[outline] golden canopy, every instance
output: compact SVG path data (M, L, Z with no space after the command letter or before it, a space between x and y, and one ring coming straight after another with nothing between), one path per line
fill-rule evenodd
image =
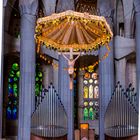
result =
M37 52L39 52L40 46L40 44L44 43L47 47L52 48L59 51L66 52L70 50L70 48L72 48L74 52L85 51L90 51L94 49L95 51L101 45L105 45L109 43L113 35L111 30L105 18L100 16L90 15L87 13L81 13L68 10L68 11L56 14L56 13L46 17L40 18L37 21L36 31L35 38L38 45Z

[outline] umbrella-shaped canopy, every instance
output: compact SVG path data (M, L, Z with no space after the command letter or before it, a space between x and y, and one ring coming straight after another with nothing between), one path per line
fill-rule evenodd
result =
M74 52L85 51L89 51L98 49L98 48L101 44L102 46L108 44L111 39L113 35L109 26L105 18L100 16L90 15L87 13L81 13L72 11L68 11L56 14L51 14L53 15L42 18L39 18L37 21L36 32L35 37L36 41L40 46L40 43L44 43L47 47L63 52L68 52L71 47ZM39 52L39 48L38 46L37 52Z

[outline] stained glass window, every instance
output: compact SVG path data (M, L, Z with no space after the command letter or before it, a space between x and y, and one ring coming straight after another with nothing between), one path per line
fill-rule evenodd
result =
M97 99L99 98L99 88L100 87L96 86L94 88L94 98Z
M93 96L93 85L90 85L89 88L89 98L91 98L92 100Z
M88 106L88 102L84 102L84 106Z
M10 70L8 77L8 100L6 113L7 119L13 119L13 120L17 119L18 115L17 117L18 113L18 109L17 108L18 104L19 88L19 78L20 74L19 67L18 63L13 63L13 64Z
M8 100L7 104L6 113L7 119L12 120L16 120L18 117L18 106L19 90L19 83L20 71L19 64L17 63L13 63L13 65L11 67L8 77ZM35 92L36 96L38 96L42 90L42 85L43 75L40 68L40 64L38 64L36 65L36 69L35 86Z
M83 116L84 120L97 120L99 115L98 116L99 110L99 91L98 80L98 76L97 72L94 72L91 68L93 67L89 67L85 73L83 77L83 107L84 105L83 110Z
M88 98L88 87L86 85L84 88L84 98Z
M35 95L38 96L39 96L41 91L42 91L42 86L43 74L41 70L40 65L38 62L36 66L36 71L35 84Z
M84 120L88 120L88 115L89 117L88 112L88 108L84 108Z
M89 110L89 118L90 120L94 120L95 118L94 117L95 115L92 107L90 107Z

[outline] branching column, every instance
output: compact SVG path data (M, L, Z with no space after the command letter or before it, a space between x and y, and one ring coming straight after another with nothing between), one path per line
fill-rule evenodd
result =
M4 17L3 19L5 9L7 2L8 1L1 1L0 4L0 140L2 137L2 121L3 107L3 60L4 52L3 33L4 29L3 31L3 21Z
M70 91L69 86L70 79L69 76L67 69L66 71L65 68L68 68L67 61L63 56L60 56L59 59L59 67L58 80L58 84L59 90L58 90L63 104L67 113L68 121L68 140L73 140L74 138L74 120L73 109L74 105L73 102L74 98L73 91Z
M104 140L105 139L104 136L105 131L104 130L104 122L105 112L110 99L111 95L113 91L114 85L114 67L113 50L113 42L112 40L109 44L109 45L111 49L111 50L108 56L105 60L102 60L99 64L99 85L100 101L100 112L99 110L100 115L98 116L100 116L99 123L99 132L100 140ZM104 47L101 47L100 49L99 56L101 59L102 57L107 51L108 50Z
M126 58L121 58L123 59L117 60L115 61L116 67L115 66L116 72L116 81L115 79L116 83L119 81L120 81L120 83L124 89L126 85L126 81L125 83L126 79Z
M60 56L59 58L59 62L58 79L58 83L59 81L58 85L59 89L58 89L60 96L61 94L61 99L63 103L67 113L68 121L68 138L66 139L70 140L74 140L74 117L73 113L74 103L73 104L74 98L73 91L70 91L69 87L69 83L70 79L69 76L68 71L64 70L64 68L68 68L68 63L63 56ZM74 10L74 0L58 0L56 7L56 12L60 12L68 10Z
M140 90L140 63L139 65L140 57L140 0L134 0L135 11L136 15L136 74L137 80L136 78L137 82L137 91L139 98L137 99L140 101L140 98L139 100L140 96L139 97ZM139 133L138 139L140 139L140 135ZM140 120L139 122L139 128L140 126ZM140 108L140 103L139 104L139 110Z
M31 114L34 109L35 93L35 53L36 55L35 48L35 44L34 35L35 31L36 15L37 10L38 2L37 0L22 0L19 2L21 17L21 31L20 38L21 36L20 47L20 70L21 74L20 79L20 84L19 103L19 115L18 136L18 140L30 140L30 130L31 118Z

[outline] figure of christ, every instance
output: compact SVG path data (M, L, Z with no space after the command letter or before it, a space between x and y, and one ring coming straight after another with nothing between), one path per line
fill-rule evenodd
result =
M68 72L71 78L73 76L74 70L74 66L77 59L79 58L80 54L80 53L77 55L75 59L69 58L64 54L62 52L63 57L68 61Z
M63 57L68 61L68 71L70 78L70 88L72 91L73 87L73 81L74 67L75 63L78 58L79 58L80 54L80 53L77 55L75 59L71 58L73 57L69 58L64 54L62 52ZM72 54L71 53L71 55L72 55Z

